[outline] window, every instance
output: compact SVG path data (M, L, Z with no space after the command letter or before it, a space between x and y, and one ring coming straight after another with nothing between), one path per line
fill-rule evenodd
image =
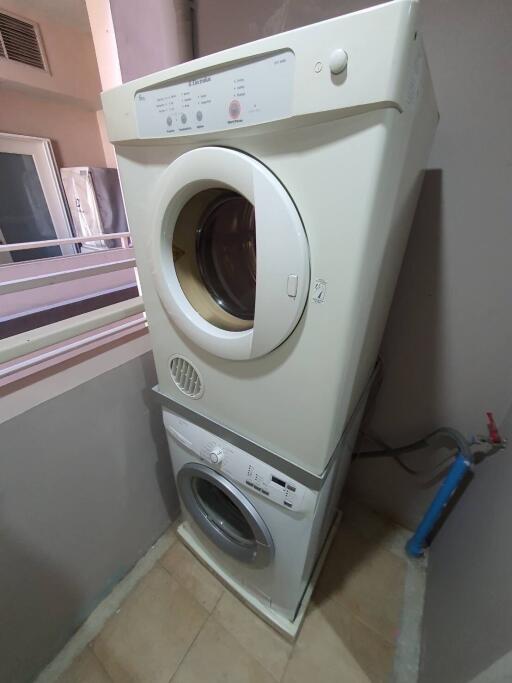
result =
M77 322L81 325L77 334L88 332L98 335L98 329L123 321L123 305L127 303L126 316L137 316L130 322L143 324L133 253L123 214L123 221L118 222L123 232L109 233L109 240L97 239L104 236L101 231L89 235L80 223L75 230L49 140L44 139L0 133L0 340L12 341L10 348L0 346L0 363L8 362L0 366L0 378L9 372L9 362L23 354L12 351L18 335L35 330L28 353L45 348L44 337L54 323L69 320L70 330ZM53 332L47 339L49 346L74 337L73 333L60 331L56 337ZM103 309L105 316L92 314ZM55 356L59 349L52 349Z
M14 135L0 134L0 238L3 244L11 244L73 237L72 231L64 199L61 192L51 146L49 140ZM48 247L31 250L2 251L3 262L17 262L39 258L74 254L77 250L73 244L56 247Z

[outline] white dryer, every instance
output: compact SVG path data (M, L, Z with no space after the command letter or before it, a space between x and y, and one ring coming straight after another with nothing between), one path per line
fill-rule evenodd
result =
M243 437L250 453L269 463L277 455L321 480L374 365L410 227L438 114L417 23L417 2L396 1L207 56L128 83L102 95L110 139L115 146L156 362L160 393L169 408L191 420L206 418L229 439Z
M359 421L354 419L342 443L343 454L333 460L321 488L312 488L290 474L267 464L229 442L174 413L164 409L163 418L169 441L172 463L182 506L183 521L177 532L197 556L254 610L285 635L294 638L300 626L323 558L328 548L328 533L332 535L339 494L339 485L343 478L356 435Z

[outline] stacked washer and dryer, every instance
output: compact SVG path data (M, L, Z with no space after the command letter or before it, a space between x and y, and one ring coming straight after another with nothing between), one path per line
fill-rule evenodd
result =
M363 411L438 116L429 73L417 25L417 2L395 1L227 50L144 77L102 94L108 130L116 151L157 369L159 396L183 513L179 534L199 558L261 615L289 636L296 634L336 516L337 504Z

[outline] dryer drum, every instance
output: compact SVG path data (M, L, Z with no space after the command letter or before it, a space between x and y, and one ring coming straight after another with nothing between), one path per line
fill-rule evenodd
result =
M220 307L232 315L243 320L254 320L256 289L256 227L254 206L237 192L225 192L205 210L196 231L196 253L200 274L210 294Z
M190 303L201 316L220 329L234 331L252 329L254 320L256 295L256 224L254 207L247 199L237 192L220 188L213 188L199 192L189 200L180 213L172 238L172 251L175 270L182 289Z

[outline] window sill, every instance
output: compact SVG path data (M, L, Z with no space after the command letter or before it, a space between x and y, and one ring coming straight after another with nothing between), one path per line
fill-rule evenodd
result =
M28 410L135 358L151 350L149 335L145 324L141 319L141 325L109 336L101 341L93 341L75 350L3 378L0 383L0 424Z

